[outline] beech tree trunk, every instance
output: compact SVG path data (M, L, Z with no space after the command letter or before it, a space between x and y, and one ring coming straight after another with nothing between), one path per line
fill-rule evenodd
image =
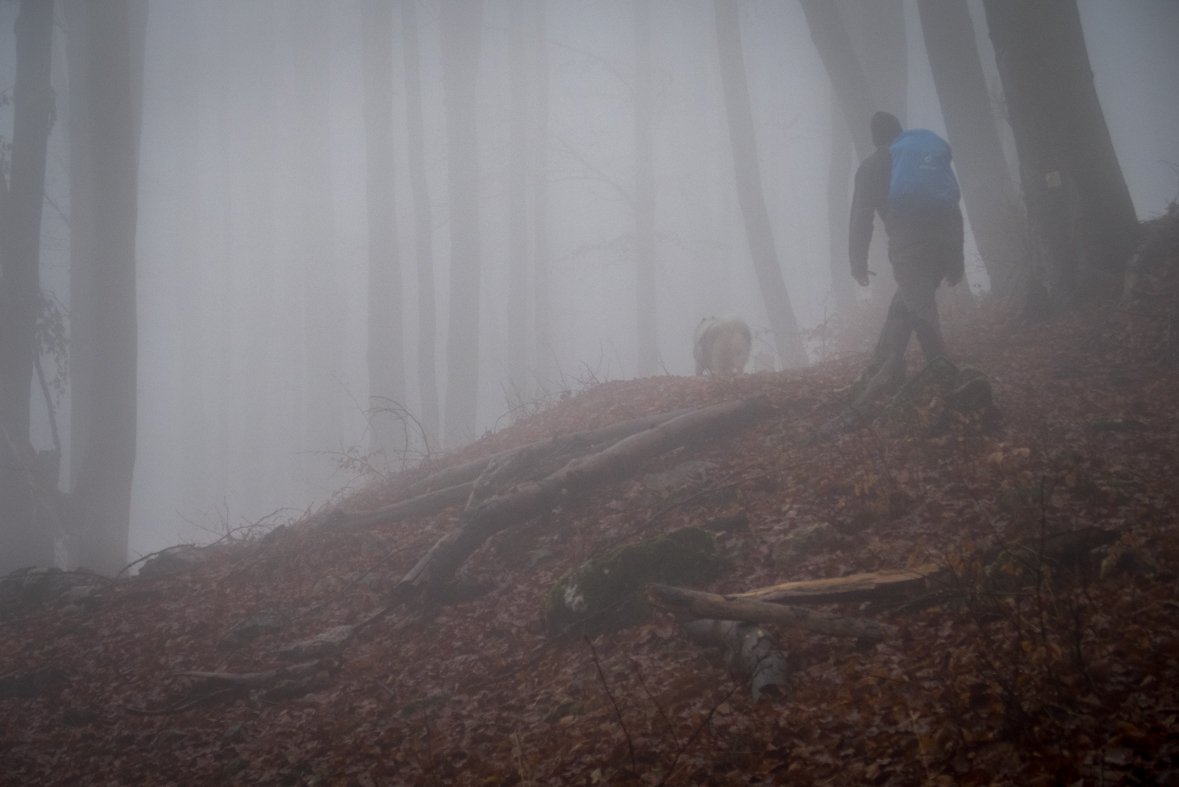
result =
M422 107L420 63L416 11L416 2L401 2L406 87L407 139L409 173L415 211L415 250L418 285L418 332L417 367L421 405L421 423L427 442L438 439L440 426L439 403L436 375L436 300L434 280L433 225L424 154L424 123Z
M653 376L658 369L656 269L657 265L654 221L653 100L651 53L651 0L635 0L635 84L634 101L635 177L635 247L637 326L637 374L642 377Z
M391 406L405 404L402 284L395 203L393 111L393 0L364 0L361 10L362 55L364 78L364 115L367 165L366 170L369 253L367 364L368 368L370 421L374 443L391 459L403 455L408 435L406 425L390 412Z
M835 3L828 0L800 0L814 42L837 97L854 144L857 157L862 161L874 152L869 126L872 115L878 108L866 76L853 47L852 41Z
M478 399L480 288L480 242L478 190L477 81L480 52L482 0L442 0L439 16L444 79L448 165L448 193L450 208L450 292L445 427L446 445L456 447L473 439L475 435Z
M1026 206L1033 268L1053 307L1064 307L1106 293L1118 293L1125 265L1133 249L1138 228L1136 215L1097 95L1075 0L985 0L984 7L1018 151L1024 201Z
M831 149L828 170L827 197L829 236L831 287L835 311L843 313L855 303L856 295L849 265L848 230L850 218L850 188L854 148L844 115L833 92L831 99Z
M307 451L326 451L337 445L341 431L342 401L340 390L344 337L344 296L336 281L334 246L335 221L333 207L330 150L331 141L329 77L331 51L328 38L326 9L319 0L296 0L290 4L294 73L300 96L295 124L296 151L294 186L297 243L304 280L305 427ZM320 459L319 471L327 469L327 462ZM307 454L308 461L317 462L313 454Z
M30 406L35 353L39 351L36 339L36 325L42 302L39 273L41 226L47 142L53 118L54 98L50 80L50 61L53 20L53 0L22 0L14 28L16 59L10 180L0 173L0 403L0 574L28 564L53 565L53 533L44 522L37 522L32 470L36 464L30 437ZM56 472L50 481L56 486Z
M978 50L973 26L966 0L917 0L925 44L962 191L963 201L979 251L991 282L991 293L1005 299L1013 295L1027 266L1025 232L1021 206L1010 178Z
M784 369L806 365L806 353L781 270L761 181L739 24L737 0L715 0L715 10L721 75L734 161L738 198L744 218L750 252L774 336L777 351Z
M143 0L113 0L103 5L103 12L89 14L88 98L86 105L91 153L93 240L88 296L94 354L89 390L91 398L85 451L72 492L72 506L81 541L77 562L98 572L114 574L126 563L136 439L137 360L136 279L135 245L138 205L138 146L142 99L143 61L147 6Z
M508 339L508 375L511 396L523 396L528 384L527 310L528 292L527 184L528 82L524 0L511 0L509 7L509 150L508 195L509 272L507 313Z
M548 48L545 6L546 0L533 0L534 44L536 92L535 113L533 128L533 174L535 181L534 206L534 223L535 241L533 273L536 373L543 386L553 382L558 376L555 349L552 342L552 315L550 304L549 272L548 173L549 99Z

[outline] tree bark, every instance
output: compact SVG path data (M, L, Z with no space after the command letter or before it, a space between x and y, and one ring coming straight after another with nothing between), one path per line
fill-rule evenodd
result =
M366 170L369 252L367 367L369 375L369 409L374 443L390 460L404 455L407 436L404 426L389 410L393 404L405 406L402 280L398 242L395 197L393 113L393 0L364 0L361 11L362 56L364 76L364 114L367 165Z
M856 574L836 578L796 581L730 595L728 598L769 602L788 602L796 604L818 604L857 601L874 600L894 594L904 594L925 588L929 579L941 573L943 569L935 564L928 564L906 569L898 569Z
M960 181L965 209L995 296L1005 299L1015 294L1021 274L1026 274L1027 258L1022 210L1008 171L977 46L972 20L965 0L917 0L927 54Z
M849 188L851 179L854 148L844 115L833 92L831 99L831 149L828 169L827 200L829 231L831 289L836 313L845 313L854 304L856 296L849 266L848 229L850 218L850 203Z
M556 380L558 373L555 349L553 345L552 312L550 306L549 266L548 177L549 99L548 47L545 8L546 0L533 0L536 96L533 132L533 174L535 181L534 206L534 228L535 246L533 259L534 319L536 374L542 386L550 385Z
M1066 307L1106 292L1117 292L1127 260L1134 247L1138 228L1136 215L1098 98L1075 0L985 0L984 6L1019 156L1022 187L1027 213L1033 271L1055 307Z
M0 574L27 564L51 565L53 561L53 534L44 522L37 523L31 468L35 463L30 435L30 407L35 354L39 352L36 339L36 325L42 302L39 273L41 226L47 142L53 120L54 98L50 80L50 61L53 21L53 0L22 0L14 31L16 51L16 75L13 90L13 133L9 184L0 171L0 327L0 522Z
M738 199L743 213L750 252L774 335L776 348L783 366L787 368L806 365L806 354L781 270L761 182L752 113L747 83L739 24L738 5L735 0L715 0L715 9L720 67L736 175Z
M867 78L854 50L851 38L843 22L836 4L828 0L800 0L814 42L838 99L858 157L862 161L874 152L869 125L872 116L877 109Z
M479 363L480 255L478 146L477 132L477 83L480 52L482 0L441 0L440 27L444 81L448 162L448 192L450 208L450 290L445 427L445 443L453 448L474 439L477 418Z
M525 7L524 0L511 0L509 8L509 105L508 238L509 268L507 314L508 336L508 374L510 393L513 397L523 397L528 385L527 308L528 294L527 179L528 92Z
M875 643L894 639L898 633L895 627L872 620L831 615L808 609L758 601L730 598L716 594L661 585L649 585L647 595L648 599L653 605L666 610L693 614L699 617L723 620L739 620L754 623L773 623L832 636L867 640Z
M732 432L768 412L769 404L761 398L724 403L694 411L622 440L603 451L572 460L559 470L538 482L522 484L512 493L489 498L464 512L457 526L435 544L403 578L394 593L403 599L422 591L433 592L450 579L461 565L491 536L511 525L528 519L554 506L567 495L582 492L608 481L624 477L649 458L714 432Z
M304 317L305 406L306 452L326 451L338 444L342 411L339 381L342 377L344 296L337 283L334 249L334 220L330 151L331 142L330 69L331 52L327 32L327 12L318 0L297 0L290 5L294 73L300 97L295 125L296 155L293 201L295 205L297 244L303 277ZM307 454L308 460L315 463L314 454ZM316 469L326 471L326 463Z
M90 385L91 407L84 455L71 501L83 544L77 561L98 572L114 574L126 563L132 482L136 448L137 346L135 245L138 203L138 145L142 98L143 60L147 5L143 0L112 0L89 18L89 91L87 105L93 185L93 269L89 278L94 356Z
M428 450L430 441L437 440L440 433L439 400L436 377L436 314L434 277L433 222L425 164L424 143L424 123L422 107L420 64L416 10L416 2L401 2L406 89L407 139L409 174L415 210L415 250L418 285L418 334L417 363L422 425Z
M852 43L852 47L869 86L869 92L877 109L888 111L899 119L903 127L907 127L908 51L903 0L843 0L837 4Z
M635 0L635 80L634 103L635 177L635 256L637 323L637 375L643 377L653 376L658 371L657 308L656 275L657 264L654 219L655 207L652 67L651 62L651 0Z

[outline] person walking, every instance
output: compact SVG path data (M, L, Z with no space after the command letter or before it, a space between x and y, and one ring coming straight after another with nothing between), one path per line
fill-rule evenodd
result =
M954 287L964 276L964 234L958 183L951 167L951 147L934 132L922 129L904 131L898 119L888 112L878 112L871 118L871 135L877 150L858 167L850 215L849 252L852 277L862 286L869 286L868 251L873 232L874 213L881 215L888 238L888 256L898 286L874 352L874 364L892 387L900 386L905 376L904 355L912 333L916 335L927 363L946 354L934 295L943 280Z

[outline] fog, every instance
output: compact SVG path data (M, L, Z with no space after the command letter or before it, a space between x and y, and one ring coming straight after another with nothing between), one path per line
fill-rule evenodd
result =
M415 421L423 412L418 375L419 298L401 5L393 4L394 217L368 215L361 4L352 0L149 0L144 72L138 215L138 430L130 538L132 557L183 541L205 542L247 522L288 520L345 492L365 466L385 475L432 452L455 448L433 434L425 445ZM472 439L569 390L637 375L637 312L655 309L660 374L692 375L692 331L704 315L739 313L754 330L754 354L776 361L769 319L753 268L737 194L719 68L713 3L702 0L651 0L656 303L639 305L635 293L635 4L621 0L547 0L544 4L548 91L547 172L538 172L530 147L527 181L527 372L520 388L509 382L511 1L484 0L477 85L479 252L478 407ZM741 31L763 189L783 277L801 329L812 330L834 312L827 184L836 126L830 83L798 2L749 0L740 4ZM1179 195L1179 6L1171 0L1079 0L1098 93L1138 215L1149 219ZM402 327L408 443L374 440L368 376L369 222L394 220L402 276ZM417 2L426 173L432 214L438 399L445 401L451 280L446 99L437 1ZM41 261L41 287L69 303L69 163L66 46L60 22L54 37L53 82L59 101L49 147ZM947 133L925 52L915 0L904 0L907 106L893 109L910 126ZM0 1L0 88L11 98L15 62L12 29L20 4ZM547 270L551 358L538 349L533 275L539 264ZM1001 93L980 1L969 3L988 83L997 102ZM38 390L33 400L33 443L38 449L52 447L49 413ZM537 179L547 182L547 259L537 259ZM972 291L984 294L990 283L968 233L967 276ZM54 413L69 468L69 388ZM536 69L528 60L528 130L536 129ZM0 103L0 135L11 141L12 104ZM1000 124L1009 165L1018 184L1010 129ZM833 270L848 276L845 258Z

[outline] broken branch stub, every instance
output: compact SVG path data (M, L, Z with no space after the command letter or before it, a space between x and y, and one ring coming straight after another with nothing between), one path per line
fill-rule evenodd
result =
M439 540L406 575L394 590L394 599L403 599L425 590L435 590L450 579L458 569L488 538L512 524L526 520L555 505L563 494L581 492L627 475L653 456L721 430L731 432L768 413L771 407L766 399L758 397L718 404L689 412L621 440L599 452L571 460L560 469L540 481L523 484L510 493L491 497L467 509L454 529Z

